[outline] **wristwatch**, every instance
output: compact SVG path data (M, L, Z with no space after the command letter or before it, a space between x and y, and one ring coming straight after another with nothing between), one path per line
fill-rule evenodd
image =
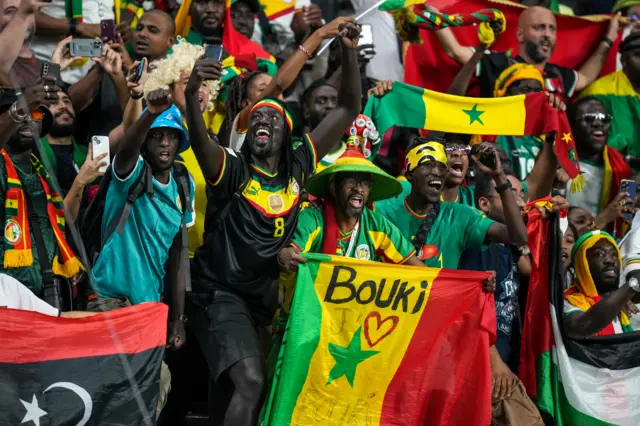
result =
M640 292L640 284L639 280L635 277L633 277L628 280L629 287L636 292Z

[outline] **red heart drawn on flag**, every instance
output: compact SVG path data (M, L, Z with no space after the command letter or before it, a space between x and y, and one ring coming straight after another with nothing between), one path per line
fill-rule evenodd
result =
M373 347L385 338L395 330L399 321L399 316L390 316L382 319L379 312L370 312L364 320L364 334L369 346Z

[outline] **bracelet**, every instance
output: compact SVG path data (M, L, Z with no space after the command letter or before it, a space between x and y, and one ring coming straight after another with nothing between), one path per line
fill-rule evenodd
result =
M134 95L136 94L130 92L130 98L134 100L139 100L143 98L144 97L144 93L138 95Z
M175 319L173 320L177 320L182 322L186 325L188 322L188 320L185 314L181 314L178 316L173 318Z
M8 113L12 120L16 123L22 123L27 118L28 114L29 113L25 113L21 115L18 111L17 106L17 102L14 102L9 109Z
M71 18L69 21L69 34L73 36L74 36L78 35L77 30L77 19L75 18Z
M506 183L496 186L496 191L498 194L502 194L505 191L512 188L512 185L510 181L508 179Z
M313 56L309 51L309 50L304 47L305 46L299 45L298 48L304 52L308 57L310 60Z
M605 36L601 41L609 45L609 48L612 48L614 45L614 41L609 38Z

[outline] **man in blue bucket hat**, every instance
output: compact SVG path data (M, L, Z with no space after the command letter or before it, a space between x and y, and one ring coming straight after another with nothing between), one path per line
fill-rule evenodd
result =
M184 295L186 284L184 276L176 269L181 269L181 228L185 229L196 221L193 206L195 186L184 166L174 161L178 153L188 148L187 134L182 124L182 115L164 90L149 93L147 99L148 107L125 134L117 154L113 160L109 185L106 194L102 224L102 247L92 271L94 289L98 299L118 299L135 305L143 302L160 301L165 291L165 277L170 296L169 301L171 311L170 337L176 338L168 343L179 347L184 341ZM137 187L140 192L134 196Z

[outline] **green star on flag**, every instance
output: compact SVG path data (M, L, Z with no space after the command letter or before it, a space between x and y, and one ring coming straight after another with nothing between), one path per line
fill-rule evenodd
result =
M471 110L463 110L463 112L467 114L469 116L470 120L470 125L477 121L478 122L482 125L484 126L484 124L480 117L486 111L481 111L477 110L477 104L473 106Z
M351 341L347 347L343 347L329 342L328 348L329 352L337 362L329 374L327 385L331 383L342 376L346 376L349 383L352 388L358 364L374 355L379 353L379 351L367 350L361 350L361 326L354 334Z

